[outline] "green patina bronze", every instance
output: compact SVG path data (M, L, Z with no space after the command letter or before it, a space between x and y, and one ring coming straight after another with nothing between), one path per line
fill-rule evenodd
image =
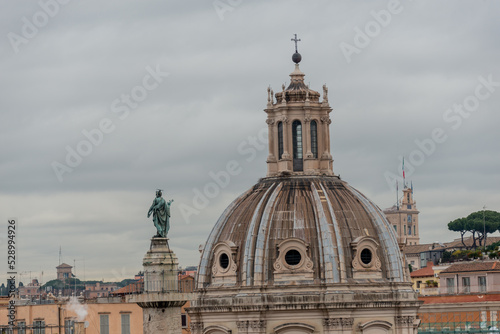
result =
M153 201L147 215L148 219L153 214L153 219L154 225L157 230L157 234L153 237L159 237L166 238L170 227L169 221L170 215L170 207L173 200L166 202L162 197L162 191L157 189L156 193L156 197Z

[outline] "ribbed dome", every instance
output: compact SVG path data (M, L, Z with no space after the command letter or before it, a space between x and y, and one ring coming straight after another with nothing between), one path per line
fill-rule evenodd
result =
M255 286L315 284L349 284L375 282L403 282L407 280L395 233L380 209L363 195L336 176L266 177L235 200L224 212L213 229L204 248L199 269L198 288L229 286Z

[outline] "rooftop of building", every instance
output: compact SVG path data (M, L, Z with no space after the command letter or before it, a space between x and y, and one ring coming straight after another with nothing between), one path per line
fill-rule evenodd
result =
M464 303L485 302L489 302L500 301L500 293L482 293L478 294L467 294L447 295L425 296L419 296L419 300L424 302L424 304L455 304Z
M464 247L464 243L465 243L466 247L472 247L473 245L473 241L472 237L467 237L469 238L464 238L464 242L463 244L460 238L453 241L445 244L447 249L448 248L460 248ZM490 236L491 237L487 237L486 243L486 247L492 244L500 241L500 237L496 237ZM479 246L478 242L477 241L477 246Z
M404 254L416 254L428 251L448 250L452 249L468 247L472 247L474 243L472 237L467 237L469 238L464 238L464 243L460 238L454 240L450 242L442 243L437 242L433 243L414 245L407 245L404 250ZM486 247L500 241L500 237L494 237L492 236L487 238ZM479 246L478 242L476 242L476 245Z
M127 285L126 286L111 292L110 291L110 295L133 294L131 293L141 293L143 290L143 278L138 281Z
M432 260L427 263L427 267L422 268L418 270L411 272L410 276L413 277L434 277L434 273Z
M438 243L431 243L429 244L408 245L407 245L404 250L405 255L406 254L413 254L420 253L432 250L443 250L447 248L446 245L445 245Z
M446 269L441 272L441 274L451 273L472 272L486 271L490 272L494 271L495 272L500 272L500 261L471 261L469 262L464 262L456 263L452 265Z

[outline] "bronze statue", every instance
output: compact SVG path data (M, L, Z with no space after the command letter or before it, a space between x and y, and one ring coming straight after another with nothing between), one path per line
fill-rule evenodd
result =
M170 215L170 207L173 200L166 202L162 197L162 192L159 188L156 192L156 197L153 201L147 215L148 219L153 213L153 219L154 225L157 230L157 234L153 237L159 237L166 238L170 227L169 221Z

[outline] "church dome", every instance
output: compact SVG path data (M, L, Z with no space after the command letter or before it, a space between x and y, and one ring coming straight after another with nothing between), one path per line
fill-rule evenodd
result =
M405 271L396 236L381 210L361 193L336 176L291 176L265 178L235 200L224 212L213 229L204 248L199 270L198 288L228 286L256 286L312 284L405 282Z
M255 334L416 333L419 322L416 317L420 303L411 286L410 278L392 226L377 206L333 172L333 160L330 150L330 114L332 110L328 101L328 89L324 84L322 96L304 84L304 76L297 61L288 86L282 85L282 91L275 94L269 86L266 109L269 141L266 176L230 204L218 219L203 248L197 278L197 297L188 309L193 334ZM295 34L294 43L300 41Z
M396 234L382 211L362 194L334 174L329 131L331 108L328 101L328 88L323 85L323 97L320 102L320 94L304 84L304 74L296 62L295 69L290 75L290 86L276 94L268 87L267 120L269 131L269 154L267 159L268 175L238 198L224 211L212 231L204 247L198 273L198 288L229 286L238 287L322 284L389 283L407 283L409 279L399 247Z

